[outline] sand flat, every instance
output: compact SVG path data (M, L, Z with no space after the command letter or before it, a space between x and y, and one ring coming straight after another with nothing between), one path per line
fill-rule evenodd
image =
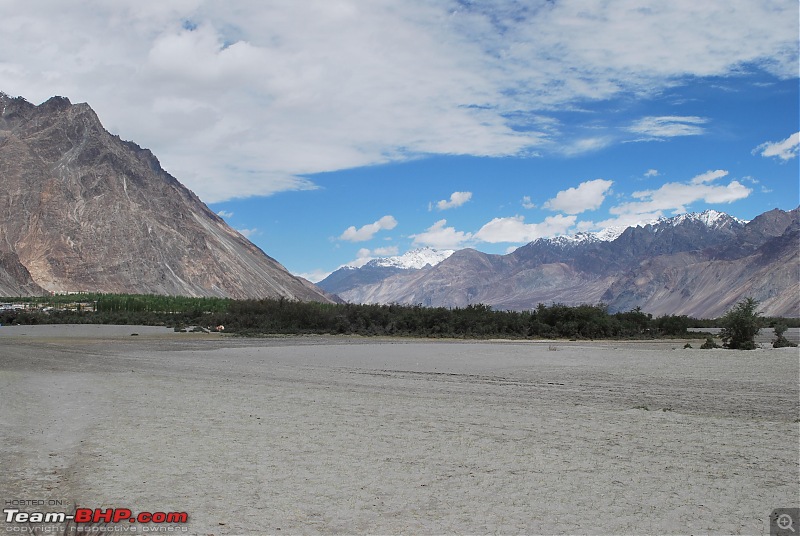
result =
M701 533L768 534L768 514L775 508L800 504L798 349L760 350L750 352L683 350L683 341L628 342L476 342L318 337L243 339L127 326L9 327L0 327L0 468L0 498L61 499L93 508L116 507L142 511L187 511L191 534L393 533L579 533L612 534Z

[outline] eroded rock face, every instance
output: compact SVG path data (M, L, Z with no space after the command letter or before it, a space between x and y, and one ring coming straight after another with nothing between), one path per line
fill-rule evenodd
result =
M0 296L17 296L40 295L45 291L33 281L29 272L20 262L16 254L12 252L2 252L0 255Z
M0 281L10 288L31 289L26 293L84 291L146 293L244 298L281 297L304 300L329 301L322 293L288 273L285 268L231 228L165 170L151 152L107 132L88 104L71 104L67 98L55 97L38 106L0 93L0 215L0 254L14 255L32 281L21 280L9 270L0 270Z

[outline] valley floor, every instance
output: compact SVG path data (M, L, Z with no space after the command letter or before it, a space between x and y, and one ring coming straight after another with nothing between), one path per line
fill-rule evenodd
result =
M0 326L0 501L57 501L89 508L128 508L134 511L188 512L189 523L173 527L194 534L395 533L578 533L613 534L698 533L769 534L769 512L800 503L798 348L737 351L682 349L684 341L622 342L473 342L313 337L246 339L127 326ZM21 507L21 511L56 511L59 507Z

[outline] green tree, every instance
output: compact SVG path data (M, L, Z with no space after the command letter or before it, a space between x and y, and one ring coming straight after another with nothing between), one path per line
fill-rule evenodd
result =
M773 348L793 347L797 347L797 344L793 342L786 339L784 333L788 330L788 326L785 324L778 324L774 326L774 333L776 338L773 342Z
M751 297L748 297L738 303L721 318L722 329L720 336L726 348L745 350L751 350L756 348L754 339L762 324L761 314L756 310L759 302Z

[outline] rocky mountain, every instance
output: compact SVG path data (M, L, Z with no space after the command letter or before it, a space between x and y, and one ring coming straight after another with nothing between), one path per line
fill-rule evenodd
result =
M318 287L330 293L335 294L345 301L354 302L361 302L358 289L371 284L378 283L393 275L429 268L438 264L453 254L454 250L435 250L431 248L421 248L410 251L403 255L373 259L359 267L349 266L343 266L318 283Z
M31 276L27 269L21 264L16 254L12 252L4 252L0 254L0 296L38 295L46 291L33 281Z
M163 169L152 152L108 133L88 104L71 104L67 98L54 97L39 106L0 93L0 210L0 295L32 295L46 291L61 292L89 291L231 297L238 298L283 297L302 300L331 301L315 287L302 282L214 214L197 197Z
M800 208L787 212L774 209L747 223L715 210L660 219L641 226L612 231L536 240L507 255L489 255L470 249L458 251L437 265L423 270L404 271L355 286L339 295L348 301L367 303L402 303L432 306L464 306L475 303L483 303L501 309L529 309L540 303L607 303L611 311L628 310L637 306L653 314L685 314L698 317L717 317L746 295L760 300L764 314L800 317L800 251L798 239Z

